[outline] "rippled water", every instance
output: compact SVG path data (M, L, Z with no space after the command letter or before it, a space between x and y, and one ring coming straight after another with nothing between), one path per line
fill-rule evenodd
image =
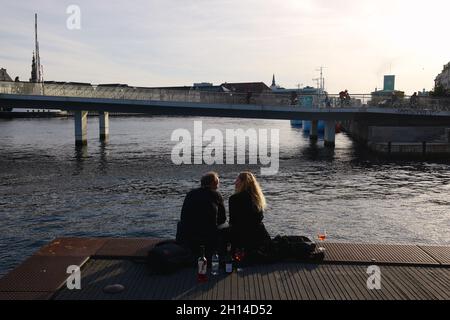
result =
M53 238L62 236L173 237L185 193L198 185L198 180L203 172L213 169L221 173L221 191L226 200L232 193L235 176L242 170L249 168L259 174L259 166L233 165L209 166L205 165L177 166L171 163L170 154L175 142L170 141L172 130L179 128L193 129L193 120L202 120L205 128L216 128L220 130L242 128L280 128L280 170L278 175L259 177L268 201L265 222L271 234L301 234L312 236L320 229L326 229L329 241L450 244L450 162L393 161L380 159L359 148L344 133L336 136L336 150L326 150L320 140L316 146L311 145L301 129L291 127L288 121L166 117L123 117L110 119L110 142L105 145L98 142L98 118L89 118L89 144L86 150L74 148L73 119L30 119L0 120L0 275L11 269Z

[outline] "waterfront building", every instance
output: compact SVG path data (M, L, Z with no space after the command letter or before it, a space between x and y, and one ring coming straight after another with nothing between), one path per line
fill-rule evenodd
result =
M435 79L435 85L437 86L441 85L445 90L450 91L450 62L445 65L444 66L442 71Z
M377 89L373 92L371 94L371 99L370 104L373 105L377 105L384 102L384 101L391 100L393 96L394 96L399 99L403 99L405 94L403 91L395 90L395 75L385 75L384 78L383 90L377 90Z

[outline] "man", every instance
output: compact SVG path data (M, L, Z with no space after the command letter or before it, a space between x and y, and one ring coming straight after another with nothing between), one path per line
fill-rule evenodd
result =
M201 245L205 245L208 256L214 251L218 249L219 241L219 232L217 227L226 222L226 216L224 204L221 194L217 191L219 184L219 178L217 173L213 172L207 172L201 179L201 187L190 191L186 196L182 208L180 222L178 223L176 239L178 243L190 248L193 254L198 254Z
M343 107L345 99L346 99L346 95L347 91L348 90L339 92L340 106L341 107Z

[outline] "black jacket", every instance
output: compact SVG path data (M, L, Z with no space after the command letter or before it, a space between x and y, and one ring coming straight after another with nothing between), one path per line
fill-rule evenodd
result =
M268 241L270 241L270 236L264 226L263 221L264 216L262 211L258 210L254 204L249 193L244 191L231 196L229 200L229 212L233 246L244 248L249 250L254 249L264 244Z
M226 221L226 216L223 199L220 193L209 188L199 188L191 191L186 195L181 212L181 218L178 224L176 240L180 243L186 245L191 248L194 252L198 251L200 245L205 245L209 250L216 248L218 239L218 233L217 226Z

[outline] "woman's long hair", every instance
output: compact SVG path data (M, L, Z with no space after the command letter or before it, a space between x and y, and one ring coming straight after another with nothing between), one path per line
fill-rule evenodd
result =
M239 193L245 191L249 193L254 204L259 211L265 210L266 205L266 201L260 186L255 177L251 172L241 172L238 177L241 182L238 189L236 187L236 193Z

